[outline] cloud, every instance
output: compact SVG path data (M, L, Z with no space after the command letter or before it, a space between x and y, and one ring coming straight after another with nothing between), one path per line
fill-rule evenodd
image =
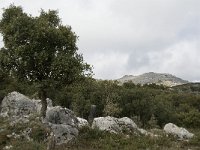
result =
M71 25L73 29L79 36L78 46L86 61L94 66L95 78L114 79L126 74L138 74L151 71L171 73L188 80L200 80L200 72L198 69L200 66L198 56L200 56L199 46L200 36L200 1L198 0L125 0L103 0L99 1L89 0L72 0L74 1L64 0L55 1L51 0L35 1L31 0L27 1L23 0L0 0L0 6L5 7L14 2L17 5L21 5L27 13L38 15L40 8L46 9L57 9L62 20L63 24Z

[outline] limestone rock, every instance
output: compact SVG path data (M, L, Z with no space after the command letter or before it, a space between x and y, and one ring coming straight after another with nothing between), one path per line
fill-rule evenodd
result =
M92 126L92 128L95 128L96 127L103 131L107 131L113 133L122 133L124 131L131 131L129 132L137 130L137 126L131 119L127 117L119 118L120 119L113 117L108 116L106 117L99 117L94 119Z
M24 95L14 91L14 92L9 93L2 101L0 112L0 116L4 117L25 118L29 118L27 117L31 114L40 113L41 107L41 100L37 100L33 99L33 100ZM49 99L47 99L48 105L48 107L52 107L52 101Z
M139 134L150 136L156 136L156 135L141 128L137 127L137 126L132 119L128 118L129 117L117 118L108 116L106 117L102 117L94 118L94 120L92 124L92 128L97 128L102 131L107 131L111 133L124 133L125 130L125 133L131 133L131 132L137 135L141 135Z
M89 127L89 124L87 120L79 117L77 117L78 121L78 128Z
M51 124L51 128L53 132L55 137L55 141L57 145L63 144L66 143L64 144L71 142L73 142L76 138L78 135L78 129L72 126L63 124Z
M46 118L44 119L44 123L48 124L48 125L52 130L55 137L55 141L57 145L63 144L64 143L73 142L76 138L78 135L78 119L77 119L72 111L66 108L62 108L61 106L55 106L57 107L53 107L47 110L46 114Z
M69 109L60 107L61 106L52 107L52 101L49 99L47 99L48 106L46 114L46 118L42 120L46 127L46 128L50 128L53 133L53 139L55 136L55 144L59 145L64 143L73 142L74 140L78 135L78 120L75 116L73 112ZM17 92L13 92L9 94L3 99L0 111L0 116L4 117L8 117L9 120L11 125L15 126L15 124L20 123L28 125L30 120L31 122L30 116L40 114L41 106L41 100L37 100L33 99L33 100ZM29 136L33 129L28 127L27 129L23 130L19 136L21 136L28 140L31 140ZM12 138L13 136L15 139L15 134L11 135L7 135Z
M54 107L50 108L52 109L47 110L46 115L45 121L46 121L53 124L62 124L74 126L77 126L78 122L77 118L76 118L74 113L70 110L66 108L62 108L61 106L56 106Z
M9 93L3 100L1 106L1 116L5 117L14 116L20 116L18 117L26 116L32 113L36 112L36 108L35 105L31 99L30 99L22 94L21 94L17 92L11 92L13 93Z
M125 129L126 130L132 131L138 128L137 126L133 121L132 119L131 121L131 119L127 117L122 117L124 118L119 118L118 121L118 123L120 127Z
M152 133L145 130L146 129L139 128L136 130L140 133L139 134L147 136L156 137L160 135L154 134Z
M99 130L106 131L113 133L117 133L121 132L121 129L118 123L118 119L114 117L106 116L108 117L102 117L94 118L92 125L92 128L98 128Z
M176 125L172 123L169 123L164 126L164 131L168 134L174 135L175 136L181 139L181 140L186 139L191 139L194 135L195 134L191 133L184 128L176 126Z

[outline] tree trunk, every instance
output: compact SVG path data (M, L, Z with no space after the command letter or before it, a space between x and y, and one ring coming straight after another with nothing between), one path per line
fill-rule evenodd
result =
M45 89L41 89L40 92L41 92L40 95L42 107L41 108L41 117L45 118L46 117L47 103L46 97L47 99L47 97Z

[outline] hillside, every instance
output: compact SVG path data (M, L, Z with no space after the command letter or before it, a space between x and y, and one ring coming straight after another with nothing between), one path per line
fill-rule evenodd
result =
M178 85L173 87L172 89L173 89L179 92L183 92L196 93L200 93L200 83L186 83L188 84Z
M160 84L171 87L173 86L180 85L188 83L188 81L182 79L170 74L163 73L159 73L149 72L150 73L145 73L141 75L136 76L130 75L126 75L119 79L116 80L118 81L123 84L123 83L131 81L135 84L141 84L141 85L154 83L158 85L162 85Z

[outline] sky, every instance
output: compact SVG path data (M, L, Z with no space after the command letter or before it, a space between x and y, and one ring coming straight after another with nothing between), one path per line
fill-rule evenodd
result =
M80 54L82 53L85 61L93 66L94 77L100 79L117 79L125 75L137 75L148 72L169 73L190 81L200 81L200 0L97 0L14 0L0 0L0 17L3 11L2 8L6 8L11 4L19 5L22 6L25 12L34 16L39 15L41 8L45 10L51 9L59 11L59 15L64 25L70 25L75 33L79 36L78 46ZM4 46L0 35L0 47Z

